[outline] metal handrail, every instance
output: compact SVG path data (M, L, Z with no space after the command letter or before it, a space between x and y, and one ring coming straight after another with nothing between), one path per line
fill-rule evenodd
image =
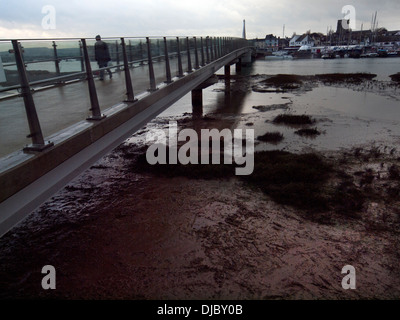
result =
M56 39L31 39L11 40L20 82L20 85L14 85L4 88L0 88L0 92L15 90L21 91L19 95L23 97L30 130L28 137L32 138L32 145L23 149L27 152L41 151L53 145L44 141L33 98L33 92L42 88L32 89L32 86L38 86L46 84L58 85L63 84L63 80L70 79L81 81L86 80L88 85L92 116L86 120L102 120L105 116L101 114L98 100L86 39L70 38L60 38ZM187 55L187 64L186 75L194 71L191 60L191 55L195 54L194 69L198 69L213 61L218 59L227 54L236 50L247 46L247 40L239 38L201 37L174 37L163 37L161 41L157 41L159 55L152 56L151 40L158 37L146 37L146 44L140 43L140 54L143 59L128 61L127 50L124 40L129 39L144 39L140 37L116 38L103 38L103 40L116 40L117 65L101 68L96 68L96 71L100 71L124 67L125 73L125 82L127 90L127 101L131 102L135 101L129 72L126 72L136 63L147 62L149 73L150 91L158 90L155 80L153 65L153 59L165 59L167 79L165 83L172 83L169 64L169 57L178 56L178 77L183 77L182 55ZM47 62L54 61L56 65L56 73L61 74L58 63L64 59L73 59L81 59L82 71L40 80L32 81L28 80L26 65L30 63ZM53 41L54 59L50 59L35 61L24 61L20 41ZM82 56L58 58L55 40L79 40ZM177 51L168 53L167 39L176 42ZM185 48L181 51L180 46L182 40L186 42ZM124 61L119 64L121 52ZM119 51L118 41L119 41L123 51ZM146 53L143 52L143 46L147 47ZM147 58L143 58L143 54L147 54ZM201 58L201 64L199 57L199 49ZM0 40L1 43L8 40Z
M86 74L86 72L83 71L79 72L75 72L65 75L43 79L44 80L29 81L29 85L39 85L45 83L52 82L57 83L61 80L71 78L82 75ZM58 61L66 59L72 59L70 58L61 58L57 59L42 60L34 61L24 61L25 64L44 62ZM110 70L108 69L120 68L124 66L124 64L120 64L101 68L96 68L95 71ZM21 85L15 85L7 87L0 88L0 92L4 92L21 88ZM138 63L143 63L148 61L148 59L144 59L128 61L128 65L129 64L131 68L133 64ZM164 59L166 55L160 55L152 57L153 60L160 59ZM167 55L172 57L178 55L178 52L172 52ZM3 65L6 66L17 65L16 63L12 64ZM190 49L190 52L195 52L195 49ZM71 57L74 58L76 57Z

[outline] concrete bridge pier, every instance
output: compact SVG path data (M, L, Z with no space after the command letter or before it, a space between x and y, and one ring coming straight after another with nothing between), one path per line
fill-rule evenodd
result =
M218 82L218 78L214 74L213 76L209 78L194 89L191 92L192 104L192 108L193 116L202 116L203 108L203 103L202 90Z
M230 65L225 65L224 67L224 71L225 79L228 79L226 78L230 79L231 72L230 71Z
M193 115L196 116L200 116L202 115L203 107L203 103L202 90L218 82L218 78L214 75L215 76L211 77L197 87L191 91L192 107ZM225 94L228 95L230 94L230 89L231 69L230 71L231 65L229 64L224 66L225 91Z
M200 86L191 91L192 101L192 111L193 117L201 117L203 113L203 108L202 89L204 89Z
M235 66L236 71L237 73L241 71L242 65L242 60L243 59L239 58L236 63Z
M251 52L248 52L243 55L242 56L240 60L241 60L241 65L247 67L251 65L252 61L252 57Z
M231 83L231 69L230 71L231 66L230 63L229 65L225 65L224 69L224 73L225 77L224 76L225 84L225 95L230 95Z

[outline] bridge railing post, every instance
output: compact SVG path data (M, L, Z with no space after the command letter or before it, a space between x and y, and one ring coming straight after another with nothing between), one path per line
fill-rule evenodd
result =
M210 63L210 59L209 44L209 38L207 35L206 40L206 59L207 57L206 63L208 64Z
M197 69L201 68L199 66L199 59L198 52L197 41L196 37L193 38L194 42L195 58L195 67L193 68Z
M186 37L187 54L187 58L188 62L187 60L188 67L187 72L190 73L193 71L192 68L191 57L190 50L190 46L189 37Z
M157 89L155 79L153 64L152 57L151 49L151 45L149 37L146 37L147 48L148 58L149 77L150 83L150 89L149 87L148 91L156 91Z
M85 65L87 82L88 82L89 95L91 106L90 110L92 111L92 116L88 117L87 120L100 120L104 118L105 118L105 116L101 114L100 108L93 75L90 62L86 41L86 39L81 39L84 56Z
M201 55L201 66L204 66L205 64L204 48L203 37L200 38Z
M17 40L12 40L13 50L15 55L15 59L21 87L21 94L23 98L24 102L25 109L27 117L30 133L27 137L32 139L32 145L28 146L23 149L25 152L34 151L41 151L53 145L53 143L45 143L44 140L40 124L32 94L26 70L26 67L22 56L20 44Z
M215 43L216 53L216 57L218 58L220 57L219 46L219 38L217 37L215 37Z
M211 61L214 61L214 57L213 46L213 41L212 39L214 38L210 37L210 55Z
M126 92L127 97L126 101L129 102L133 102L138 100L134 98L134 94L133 90L131 77L129 67L129 63L127 54L125 41L123 37L121 37L121 43L123 58L124 66L125 82L127 93Z
M214 37L214 45L215 59L216 59L220 58L218 56L218 52L217 45L218 47L217 41L217 37Z
M55 66L57 76L60 76L61 73L60 72L59 61L60 63L58 56L57 50L57 46L55 41L52 41L53 50Z
M177 41L177 48L178 64L178 77L182 77L184 76L183 71L182 60L180 48L180 41L179 37L176 37Z
M227 54L226 49L226 37L223 37L222 42L222 49L223 55L226 55Z
M167 41L166 37L163 38L164 42L164 53L165 57L166 75L166 79L165 83L171 83L172 81L170 66L168 51Z

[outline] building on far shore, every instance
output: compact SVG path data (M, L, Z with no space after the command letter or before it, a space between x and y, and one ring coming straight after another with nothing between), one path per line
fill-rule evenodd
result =
M349 26L349 20L341 19L337 21L336 31L332 30L328 31L326 35L322 33L309 31L301 35L294 34L291 38L281 38L271 34L267 34L264 39L253 39L252 42L259 52L270 53L284 49L295 50L301 47L318 47L341 46L360 46L375 47L376 49L391 50L396 50L400 52L400 30L389 31L385 28L381 27L381 28L376 27L372 30L358 30L352 30Z
M313 38L312 38L310 34L304 34L302 35L294 35L290 41L289 42L289 47L293 47L310 46L310 47L314 46L315 42Z
M276 36L272 34L268 34L264 39L254 39L252 40L254 45L258 50L268 52L272 52L280 50L288 46L289 40L288 42L288 38L284 38L276 37Z

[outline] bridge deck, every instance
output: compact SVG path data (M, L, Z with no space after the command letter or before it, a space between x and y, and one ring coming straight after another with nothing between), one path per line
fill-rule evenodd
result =
M82 82L75 82L45 90L35 91L33 96L44 137L48 137L59 131L87 118L90 114L90 102L87 84ZM1 118L0 133L0 157L6 156L12 152L19 150L31 141L27 137L29 130L25 112L24 102L21 96L12 98L0 101L2 114ZM120 70L113 73L113 77L109 81L107 73L104 81L100 81L96 79L96 88L101 110L104 110L120 101L124 101L126 97L125 81L124 72ZM135 95L146 91L149 87L149 73L147 65L136 65L130 72ZM165 72L165 62L162 61L153 63L156 83L161 83L166 79ZM171 68L174 76L177 73L175 69L176 59L171 60ZM186 65L187 59L183 57L183 64Z
M249 47L245 47L234 51L183 77L178 79L169 84L162 84L156 92L143 94L136 103L120 103L102 111L107 117L100 121L81 121L47 138L54 142L55 146L35 155L17 152L3 159L0 164L0 211L0 236L6 232L62 187L96 161L121 143L132 134L179 99L205 81L223 66L228 65L250 51ZM111 92L114 85L113 81L113 85L106 87L105 92ZM122 80L115 76L115 85ZM118 86L117 95L121 96L121 90Z

